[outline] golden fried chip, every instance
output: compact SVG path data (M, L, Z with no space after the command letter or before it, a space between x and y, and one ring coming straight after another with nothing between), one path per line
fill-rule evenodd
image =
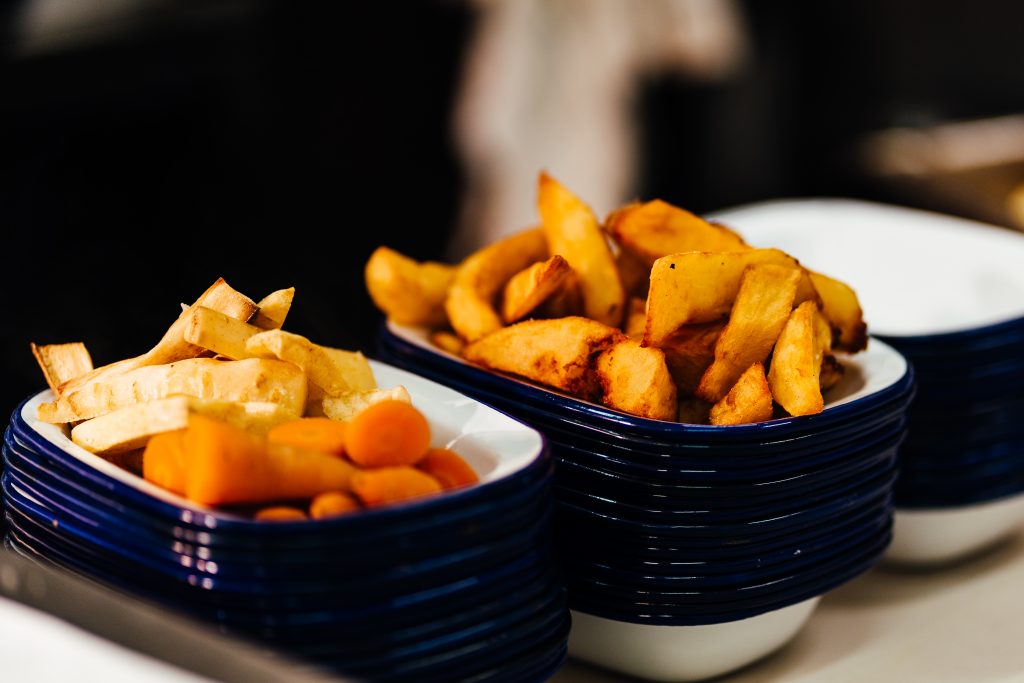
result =
M810 277L821 298L822 303L821 310L825 317L839 332L833 342L834 347L851 352L863 350L867 345L867 328L857 296L853 289L843 282L819 273L811 272Z
M726 324L726 322L717 322L683 326L667 338L660 347L665 354L669 370L677 386L680 395L689 395L695 392L702 376L713 361L715 345Z
M809 301L800 305L793 311L780 334L775 346L768 375L768 380L774 400L782 406L789 414L794 416L820 413L824 406L819 377L824 352L819 343L815 319L819 314L816 304Z
M743 373L755 363L764 363L792 310L798 284L802 276L801 269L765 264L747 266L743 273L740 287L727 324L716 342L714 353L715 358L702 377L695 393L699 397L713 403L722 400Z
M634 297L631 297L627 303L627 313L626 320L624 324L624 332L628 337L638 340L642 340L646 319L646 300Z
M625 250L634 255L649 268L660 258L668 255L692 251L710 252L739 251L751 248L736 233L723 226L712 223L685 210L660 200L654 200L644 203L633 203L616 210L605 220L605 228Z
M277 358L295 365L308 375L309 381L319 387L327 396L338 396L354 391L364 391L376 388L372 370L363 354L320 346L299 335L281 330L268 330L252 336L246 341L246 350L250 355L260 358Z
M445 300L444 307L452 327L465 341L472 342L502 327L502 321L495 309L495 299L510 278L520 271L536 262L545 260L548 256L547 242L541 229L533 228L496 242L472 254L458 268Z
M488 368L521 376L564 391L575 396L592 400L600 396L601 390L598 380L592 368L591 359L595 354L624 337L618 329L587 318L579 317L567 317L557 319L529 320L498 330L466 346L462 355L469 361Z
M560 293L566 288L578 287L575 274L565 259L559 255L554 255L546 261L538 262L514 275L505 285L502 306L502 317L506 323L514 323L526 317L543 304Z
M455 276L456 267L434 262L418 262L386 247L378 247L365 264L364 275L367 289L376 306L391 319L401 324L429 326L439 326L446 322L444 303Z
M454 355L461 355L466 343L459 337L451 332L443 331L437 331L430 334L430 340L434 345L443 350Z
M773 418L773 397L761 362L756 362L746 369L724 397L710 409L709 422L714 425L736 425L767 421Z
M59 396L61 386L73 379L81 376L93 370L92 360L84 344L80 342L72 343L44 345L30 344L31 350L44 375L45 380L55 396Z
M578 276L583 297L584 314L591 319L616 327L623 322L625 295L614 258L592 209L547 173L541 173L539 180L538 207L550 253L563 256Z
M677 390L668 370L663 352L653 347L642 347L637 340L624 339L606 348L598 357L595 366L596 374L603 390L602 403L608 406L637 416L659 420L674 420L677 415Z
M294 299L295 287L277 290L268 295L258 303L258 311L251 321L254 326L263 329L278 329L282 327L291 308Z

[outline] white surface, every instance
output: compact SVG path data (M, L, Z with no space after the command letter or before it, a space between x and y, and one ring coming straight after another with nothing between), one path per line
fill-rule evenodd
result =
M543 444L538 432L472 399L441 385L403 370L370 360L377 383L386 388L401 384L408 389L414 403L426 417L431 425L433 446L450 448L460 453L476 471L482 483L498 480L524 468L534 461ZM48 390L37 395L23 406L22 416L26 423L48 440L82 461L112 477L172 504L189 507L202 507L135 476L74 444L59 426L40 422L36 417L39 404L52 400L52 393ZM233 515L219 512L221 516L229 517Z
M825 410L871 395L896 383L907 373L907 362L900 353L882 341L871 339L866 350L856 354L840 354L842 362L846 369L843 378L825 394ZM409 343L467 366L468 362L433 345L429 339L429 329L400 325L388 320L388 328L391 333ZM525 384L561 396L565 395L537 384L505 376L508 380ZM570 400L586 403L579 398Z
M59 619L7 599L0 597L0 679L14 683L41 682L108 683L198 683L209 680L125 648L73 626Z
M940 571L898 571L881 567L826 595L807 624L794 639L775 654L736 673L715 679L715 683L1015 683L1024 681L1024 532L989 552ZM554 676L551 683L636 683L636 679L616 674L573 660Z
M896 336L949 332L1001 322L1024 316L1024 235L1009 230L936 213L858 201L835 199L774 201L726 210L713 216L737 230L751 245L780 248L798 258L803 265L847 282L857 291L871 333Z
M1000 540L1024 525L1024 493L1004 499L975 505L929 510L897 510L894 518L893 541L885 556L886 561L913 564L939 564L963 557L978 551Z
M698 626L662 626L629 623L573 612L569 646L570 655L623 673L659 681L695 681L732 671L763 657L776 650L794 637L810 616L820 599L815 598L782 609L738 621Z

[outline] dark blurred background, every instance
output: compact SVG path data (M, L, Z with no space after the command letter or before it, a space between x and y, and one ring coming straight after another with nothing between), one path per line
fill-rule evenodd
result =
M452 143L453 98L479 11L477 4L452 0L368 2L145 1L112 3L110 15L25 33L27 8L49 7L55 17L76 2L7 3L0 12L0 214L5 255L0 410L44 386L27 344L85 341L97 365L144 352L177 315L179 302L190 302L219 276L254 298L293 284L298 293L288 328L322 343L372 352L378 318L362 286L362 265L373 247L384 242L417 258L441 259L453 232L466 173ZM752 50L745 65L729 78L707 83L653 72L638 85L634 114L641 137L635 196L660 197L699 212L775 197L818 195L849 196L933 208L1010 224L1017 219L1008 204L1019 181L1024 149L997 143L998 155L945 165L934 160L934 126L964 120L993 120L1008 141L1024 108L1024 4L991 0L871 0L857 3L802 0L762 3L740 2Z

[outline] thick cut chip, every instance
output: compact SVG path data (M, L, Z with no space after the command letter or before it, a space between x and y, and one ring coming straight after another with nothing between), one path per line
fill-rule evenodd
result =
M140 367L101 382L94 382L73 391L64 393L56 402L42 404L38 409L39 420L57 424L90 419L132 404L163 398L177 394L223 401L276 403L294 415L301 415L305 405L307 388L306 376L300 368L289 362L256 358L237 361L224 361L207 358L192 358L168 364Z
M743 272L748 265L768 264L799 268L797 260L777 249L753 249L748 251L714 253L692 252L667 256L657 260L652 269L644 342L648 346L661 346L665 339L683 325L712 322L726 319L738 292Z
M472 342L502 327L503 323L495 308L495 298L511 277L536 262L545 260L548 256L548 246L541 228L534 228L501 240L481 249L468 257L458 268L447 294L444 305L451 326L465 341Z
M710 252L739 251L750 248L739 235L726 227L712 223L685 210L660 200L655 200L644 203L632 203L615 211L605 220L605 228L616 240L624 250L634 255L649 268L657 259L668 255L692 251Z
M340 421L350 421L359 413L366 408L379 402L391 400L412 403L410 393L402 386L397 386L390 389L378 389L354 392L337 397L325 397L322 402L321 411L328 418Z
M337 396L354 391L363 391L376 388L372 370L363 354L320 346L299 335L279 330L268 330L252 336L246 341L246 352L260 358L276 358L293 364L307 374L310 382L318 387L328 396Z
M755 363L764 363L792 310L798 284L803 274L800 269L766 264L750 265L745 269L739 290L727 324L716 342L713 361L702 377L695 393L699 397L713 403L722 400L743 373Z
M101 416L80 423L71 430L72 442L98 455L108 456L143 448L148 440L156 434L187 428L190 413L203 414L232 424L258 436L265 436L275 425L296 419L295 413L284 409L276 403L235 402L200 399L186 396L175 396L127 406Z
M816 319L819 315L816 304L810 301L802 304L793 311L779 336L775 346L768 375L768 380L774 400L793 416L820 413L824 407L819 378L824 352L819 342Z
M439 348L449 353L457 356L461 355L466 343L459 337L451 332L443 331L437 331L430 334L430 341Z
M626 295L646 300L649 289L651 266L630 252L620 248L619 252L616 256L616 262L620 280Z
M601 395L600 385L592 367L591 358L606 347L624 338L618 329L587 318L579 317L568 317L556 319L529 320L504 328L466 346L463 356L469 361L488 368L521 376L564 391L575 396L593 400Z
M811 271L810 277L821 298L822 303L821 310L825 318L839 331L833 342L833 347L854 353L867 347L867 327L856 293L849 285L828 276Z
M642 347L637 340L625 339L610 346L598 356L595 367L603 392L602 401L605 405L637 416L659 420L674 421L677 415L677 391L666 364L662 350L649 347Z
M441 326L446 320L444 305L447 294L455 276L456 267L436 262L418 262L386 247L380 247L373 252L365 266L364 277L370 295L377 307L391 319L401 324L428 326Z
M278 329L282 327L293 303L295 288L291 287L273 292L262 299L258 304L258 311L252 319L252 325L262 329Z
M665 340L660 347L665 354L667 363L680 395L690 395L695 392L702 376L713 361L715 345L725 326L725 322L709 323L683 326Z
M92 360L84 344L80 342L72 343L45 345L38 345L31 343L31 350L44 375L45 380L55 396L59 396L61 386L73 379L83 375L93 370Z
M739 425L767 421L773 417L773 397L761 362L756 362L746 369L722 400L712 406L709 416L710 423L714 425Z
M204 353L204 349L186 341L183 334L189 320L190 311L199 306L205 306L242 321L247 321L255 314L257 307L253 301L233 289L221 278L202 294L194 304L183 312L167 331L155 347L143 355L103 366L69 381L60 387L60 394L78 391L91 383L104 381L142 367L160 365L196 357Z
M236 319L204 306L196 306L191 309L188 315L188 320L183 333L185 341L229 359L237 360L255 356L246 350L246 344L249 338L264 331L257 327Z
M579 277L583 300L584 314L591 319L616 327L621 324L624 313L625 294L611 250L592 209L551 176L541 172L539 180L538 207L550 253L563 256Z
M579 288L575 274L565 259L558 254L545 261L536 263L513 276L505 286L502 304L502 317L507 324L517 322L536 310L543 304L567 289Z

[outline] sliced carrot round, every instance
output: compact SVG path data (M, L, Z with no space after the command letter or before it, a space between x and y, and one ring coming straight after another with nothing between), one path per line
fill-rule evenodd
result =
M344 515L361 509L359 502L349 494L337 491L333 491L320 494L313 499L310 505L310 516L315 519L320 519Z
M405 402L388 400L370 406L356 415L348 425L346 438L347 452L350 459L357 464L367 467L381 467L413 465L423 458L429 446L430 430L427 420L419 410Z
M351 482L352 490L365 505L372 507L437 493L443 490L441 484L431 476L413 467L401 466L358 471L353 476Z
M425 457L417 464L418 468L436 478L446 490L475 484L479 481L479 477L469 464L458 454L449 449L434 448L429 449Z
M280 424L271 429L267 436L268 441L303 449L338 455L342 455L345 451L347 424L324 417L308 417L298 419Z

